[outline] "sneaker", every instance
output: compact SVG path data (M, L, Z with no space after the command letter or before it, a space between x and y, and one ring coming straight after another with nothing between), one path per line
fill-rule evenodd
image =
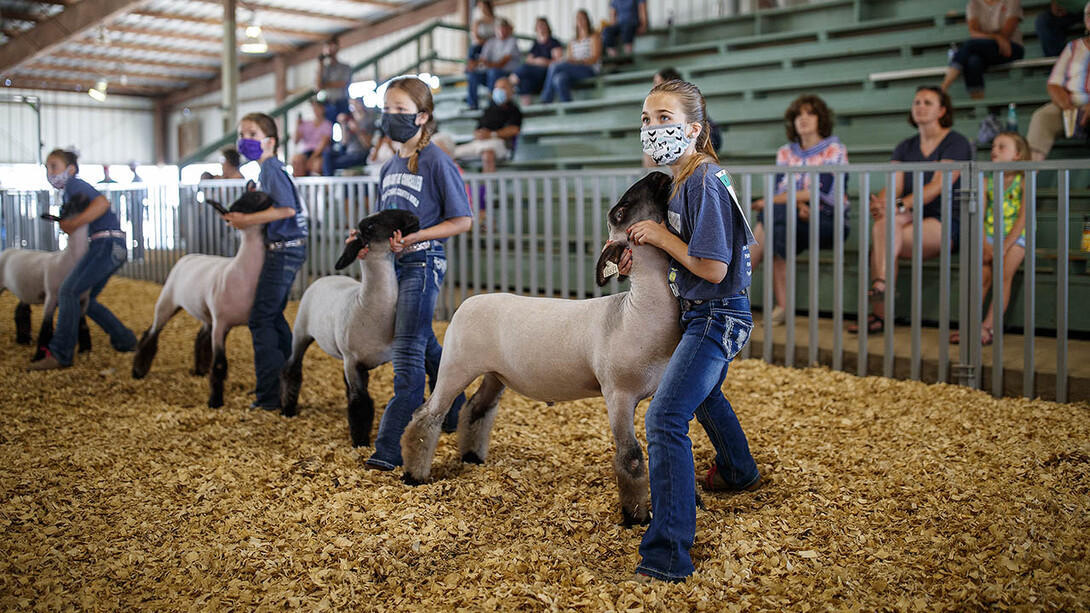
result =
M771 316L771 322L772 326L777 326L784 325L786 318L786 312L785 308L777 306L773 310Z
M707 492L751 492L760 488L764 483L763 479L759 477L755 482L744 488L738 488L730 485L719 475L717 465L713 463L712 467L700 481L702 489Z
M66 365L59 362L51 352L47 348L45 357L37 361L30 364L27 369L29 371L35 371L59 369L67 368L71 365Z

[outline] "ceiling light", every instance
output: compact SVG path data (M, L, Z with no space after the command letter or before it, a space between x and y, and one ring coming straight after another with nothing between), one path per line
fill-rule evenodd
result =
M268 52L268 47L261 28L255 20L245 29L245 38L240 46L241 52L249 54L262 54Z
M108 83L105 79L101 79L96 82L95 86L88 91L88 95L95 100L99 102L106 101Z

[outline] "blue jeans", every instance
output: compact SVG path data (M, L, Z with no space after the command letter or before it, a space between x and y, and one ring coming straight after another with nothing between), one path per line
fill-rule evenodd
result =
M561 62L554 62L549 66L545 80L545 84L540 101L544 103L551 103L555 97L561 102L568 102L572 100L571 93L571 84L577 81L597 76L597 70L591 66Z
M619 22L605 26L601 29L602 49L614 48L618 43L631 44L634 40L636 32L639 26L638 20L630 22Z
M514 72L519 78L518 93L521 95L528 95L540 93L544 86L547 73L549 67L529 64L523 64Z
M248 326L252 336L256 384L256 405L270 409L280 407L280 370L291 353L291 329L283 314L297 271L301 268L306 256L306 246L299 246L267 251L258 282L254 302L249 315Z
M969 92L984 91L984 73L986 69L992 66L1004 64L1022 59L1024 55L1024 48L1020 45L1011 43L1011 56L1005 57L1000 55L998 43L990 39L969 39L958 48L950 63L952 67L962 70L964 76L966 87Z
M640 545L641 561L636 571L665 581L682 581L695 571L689 552L696 536L695 470L688 430L694 413L717 451L715 461L720 476L731 486L742 489L759 480L759 472L737 417L721 390L730 362L749 339L752 323L749 300L744 294L729 299L708 301L682 312L680 323L684 332L648 409L645 420L652 509L652 519Z
M435 374L443 351L434 334L432 323L436 301L445 275L447 262L443 247L434 245L429 249L401 255L395 263L399 289L396 317L393 355L394 395L383 412L375 442L375 451L365 463L384 469L391 469L402 464L400 439L415 410L423 404L427 374ZM466 398L461 394L448 413L444 428L450 431L457 422L457 415Z
M1069 13L1062 17L1053 16L1050 10L1046 9L1039 14L1035 22L1035 27L1044 56L1052 57L1060 55L1066 43L1068 34L1074 26L1080 26L1083 22L1081 13L1077 11Z
M476 109L479 103L478 92L479 85L485 85L490 92L493 89L495 82L501 78L508 76L510 72L502 69L494 68L486 70L467 71L467 96L466 100L468 105L471 109Z
M137 339L134 333L128 328L107 308L96 300L113 274L125 264L127 255L124 239L111 237L92 240L87 251L59 287L57 323L54 334L48 348L50 352L63 365L72 365L81 312L79 296L90 289L87 316L97 323L110 337L111 346L120 351L130 351L136 347Z

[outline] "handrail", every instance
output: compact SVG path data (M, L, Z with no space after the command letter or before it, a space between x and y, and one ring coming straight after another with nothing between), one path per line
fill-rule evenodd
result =
M381 76L377 74L378 62L395 51L430 34L435 30L439 28L449 29L468 33L468 27L443 22L439 20L434 20L418 30L405 36L390 44L353 66L353 73L359 72L370 66L374 66L376 70L376 82ZM179 166L182 167L203 160L221 148L236 141L234 132L229 132L213 142L200 148L180 161ZM287 113L316 95L317 91L312 88L304 91L290 98L273 109L268 114L274 118L286 118ZM420 58L414 66L418 67L424 61L431 58ZM284 145L288 140L286 132L280 144Z

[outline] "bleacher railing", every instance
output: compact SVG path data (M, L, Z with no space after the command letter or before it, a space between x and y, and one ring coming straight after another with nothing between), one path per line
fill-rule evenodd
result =
M1014 387L1004 380L1004 326L996 323L989 361L981 345L983 297L984 179L991 175L999 186L1010 172L1024 172L1027 241L1021 288L1023 353L1007 370L1022 370L1021 394L1036 396L1038 330L1055 338L1055 399L1067 401L1071 261L1083 261L1071 249L1071 237L1083 223L1071 217L1071 172L1090 170L1090 160L1034 163L870 164L789 169L773 166L742 166L729 168L743 208L754 225L758 218L750 203L759 196L771 201L778 175L788 170L810 175L810 185L818 185L822 173L835 175L834 229L852 220L849 238L835 231L832 248L800 255L796 246L799 227L794 214L786 214L787 317L782 332L768 325L756 336L761 359L793 365L798 361L867 374L923 379L925 333L934 371L926 378L982 388L987 361L993 365L987 387L998 396ZM446 320L469 295L495 291L584 299L623 290L617 280L602 288L595 286L592 268L606 236L605 213L645 170L615 170L466 174L466 181L477 220L470 231L448 240L449 269L435 316ZM207 181L197 185L104 189L130 238L130 260L122 275L162 283L176 259L187 253L234 254L238 238L200 198L211 198L229 205L243 190L242 181ZM943 175L941 243L949 246L956 235L961 249L940 248L936 266L922 259L924 244L917 232L900 263L900 283L888 282L884 298L885 324L880 343L872 343L865 324L856 336L845 332L845 320L854 315L864 320L870 308L871 197L899 173L920 193L925 171ZM329 177L296 180L311 219L307 261L297 280L296 298L312 280L331 274L357 274L356 269L332 270L348 230L378 206L379 187L374 177ZM37 215L61 204L51 191L5 191L0 202L0 240L5 248L62 249L65 240L53 223L39 220ZM773 306L773 258L768 256L754 273L753 310L770 322ZM893 192L886 191L884 233L892 235L897 225ZM1003 291L1001 265L992 280L996 322L1004 322L999 311ZM1039 211L1055 206L1056 224L1047 234L1038 227ZM795 182L788 181L787 212L799 208ZM1047 275L1055 285L1054 298L1040 273L1041 263L1056 258ZM950 356L950 330L957 329L961 339L956 356ZM810 224L809 244L819 243L818 224ZM766 231L765 254L773 254L775 237ZM962 178L959 194L949 189L955 173ZM996 215L996 244L1004 238L1000 217ZM950 222L954 208L961 208L960 227ZM922 209L912 209L912 223L922 223ZM886 263L893 263L893 242L886 245ZM1055 301L1054 317L1039 306ZM894 279L892 268L887 268L884 279ZM746 346L743 357L759 350Z

